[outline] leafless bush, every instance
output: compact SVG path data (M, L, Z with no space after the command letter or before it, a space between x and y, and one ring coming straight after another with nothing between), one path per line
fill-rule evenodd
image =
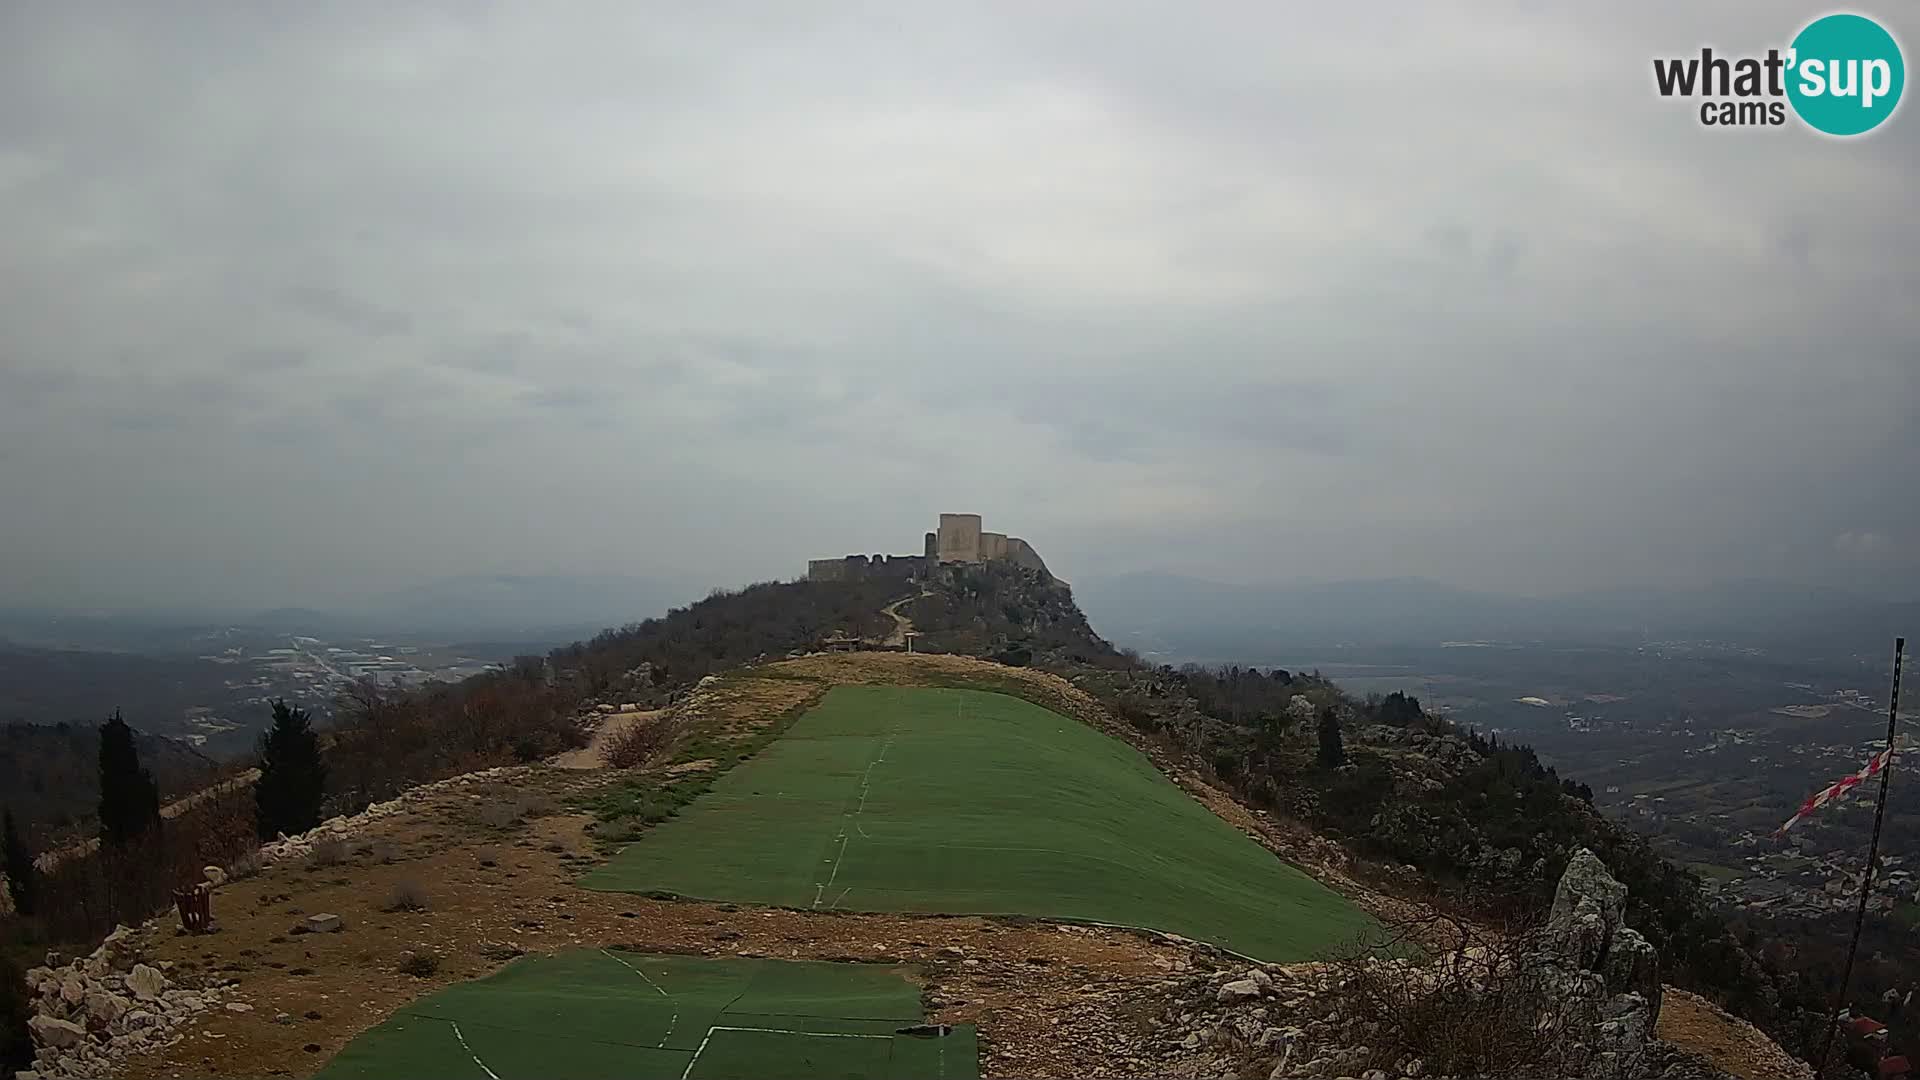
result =
M1338 1022L1372 1050L1372 1064L1390 1069L1406 1058L1420 1058L1433 1073L1505 1078L1528 1078L1580 1074L1581 1021L1557 980L1558 972L1542 957L1547 953L1545 933L1536 925L1518 924L1488 931L1430 909L1387 924L1380 935L1337 952L1331 959L1335 988L1330 995ZM1434 959L1415 960L1423 952Z
M340 838L328 836L316 841L308 854L306 865L309 870L336 867L347 860L349 853L348 844Z
M240 881L255 876L261 871L263 864L259 853L257 849L244 852L228 863L225 869L227 881Z
M386 904L383 910L390 912L417 912L426 910L428 906L428 899L424 888L416 881L409 879L402 879L393 885Z
M680 730L679 721L669 718L661 718L648 722L635 722L609 737L603 745L603 753L609 767L624 769L641 767L648 763L671 743Z
M430 977L438 971L439 960L433 953L425 951L408 951L402 955L398 968L400 972L422 978Z

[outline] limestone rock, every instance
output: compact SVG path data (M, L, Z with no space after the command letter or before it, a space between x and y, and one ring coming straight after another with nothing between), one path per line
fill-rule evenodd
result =
M128 988L139 1001L154 1001L167 987L168 981L160 971L145 964L136 964L125 980Z
M1650 1023L1658 1019L1662 1001L1662 988L1657 950L1639 932L1623 926L1616 931L1606 955L1603 973L1608 988L1618 993L1637 993L1647 1002Z
M84 1039L86 1031L81 1025L67 1021L44 1016L35 1016L28 1021L28 1026L37 1043L44 1047L63 1048L74 1046Z
M1242 979L1223 983L1216 993L1217 1001L1225 1004L1258 999L1263 995L1260 985L1252 979Z
M95 990L88 993L85 1000L85 1008L88 1015L102 1024L112 1024L126 1014L130 1005L124 997L101 990Z

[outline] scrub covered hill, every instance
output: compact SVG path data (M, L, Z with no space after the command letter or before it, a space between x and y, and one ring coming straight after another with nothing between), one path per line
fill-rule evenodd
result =
M586 887L826 910L1028 915L1144 927L1178 933L1274 963L1307 959L1361 936L1373 922L1345 899L1277 858L1172 785L1139 751L1073 720L1011 696L968 690L865 686L836 688L769 747L729 772L705 795L582 881Z

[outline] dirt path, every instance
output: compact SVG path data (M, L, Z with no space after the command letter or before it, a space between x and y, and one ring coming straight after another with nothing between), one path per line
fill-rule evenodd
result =
M899 611L900 606L928 594L923 593L898 599L881 610L895 622L895 628L881 643L886 646L898 647L906 644L906 635L914 629L910 619Z
M1792 1058L1751 1025L1732 1016L1697 995L1670 986L1665 988L1656 1033L1661 1039L1706 1058L1717 1067L1744 1080L1812 1080L1812 1068Z
M562 753L552 760L553 765L561 769L584 770L607 768L606 746L612 739L638 724L653 722L667 710L632 710L612 713L604 716L587 746Z

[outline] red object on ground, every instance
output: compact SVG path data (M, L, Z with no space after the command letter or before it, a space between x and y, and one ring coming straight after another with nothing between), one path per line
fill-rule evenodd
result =
M1848 1021L1846 1026L1849 1033L1857 1037L1870 1038L1882 1036L1886 1033L1886 1026L1880 1022L1869 1017L1855 1017Z
M1891 1056L1881 1059L1877 1064L1878 1074L1881 1080L1905 1080L1909 1077L1911 1069L1908 1059L1904 1056Z

